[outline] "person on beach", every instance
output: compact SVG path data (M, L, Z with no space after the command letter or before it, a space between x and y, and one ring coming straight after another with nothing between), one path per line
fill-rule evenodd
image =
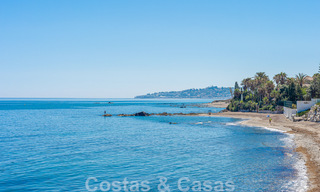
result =
M270 116L269 121L270 126L271 125L272 119Z

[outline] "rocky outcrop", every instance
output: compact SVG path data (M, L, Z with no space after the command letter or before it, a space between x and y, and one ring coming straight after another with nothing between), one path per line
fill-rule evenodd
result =
M143 111L141 112L140 112L132 114L120 114L117 116L150 116L154 114L151 114L147 113Z
M142 112L136 113L132 116L150 116L150 114L143 111Z
M320 122L320 107L319 105L315 105L309 110L311 111L307 114L306 115L305 120L313 122Z

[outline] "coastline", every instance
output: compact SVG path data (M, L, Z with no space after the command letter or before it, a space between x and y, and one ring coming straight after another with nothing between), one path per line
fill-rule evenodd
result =
M216 100L210 103L208 103L202 104L202 105L206 107L222 108L227 108L227 107L229 104L229 100Z
M253 126L276 130L289 134L294 135L293 140L295 144L296 148L295 150L300 154L301 158L305 163L307 170L308 180L309 178L307 191L309 192L320 191L320 127L320 123L302 121L300 122L293 122L287 119L281 114L271 114L270 116L272 119L272 123L270 124L266 114L259 113L237 112L224 112L222 113L215 113L210 115L206 114L198 114L201 116L208 116L227 117L243 119L244 120L238 123L247 126Z

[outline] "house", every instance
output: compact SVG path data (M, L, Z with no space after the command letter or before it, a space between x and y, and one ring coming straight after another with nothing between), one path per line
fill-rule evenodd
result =
M287 108L289 107L284 107L284 114L287 118L292 119L292 116L296 116L296 114L307 110L311 109L311 107L320 102L320 99L315 98L310 101L297 101L297 109Z

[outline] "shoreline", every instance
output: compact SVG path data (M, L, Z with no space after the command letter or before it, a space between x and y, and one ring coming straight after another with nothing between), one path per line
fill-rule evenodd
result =
M230 101L228 100L216 100L210 103L207 103L201 104L206 107L223 108L227 108L227 105L228 107Z
M305 185L296 187L307 189L302 191L315 192L320 191L320 123L305 121L293 122L289 120L282 114L269 114L272 119L271 125L269 122L269 118L267 113L243 112L231 112L223 110L223 112L213 113L210 114L206 113L150 113L150 114L143 112L138 113L134 114L120 114L117 116L177 116L197 116L220 117L226 117L240 119L242 120L238 122L239 125L259 127L273 131L279 131L293 137L289 139L291 139L294 144L294 150L298 155L297 159L300 164L305 166L295 169L299 172L296 173L301 176L302 181L303 183L303 177L307 177Z
M310 192L320 191L320 127L320 123L301 121L303 122L293 122L287 119L281 114L271 114L270 116L272 119L272 123L270 124L266 114L246 112L224 112L222 113L214 113L210 115L206 114L199 114L199 116L205 116L226 117L242 119L239 123L240 125L260 127L276 131L280 131L287 134L293 135L292 139L295 145L295 151L299 153L301 159L304 163L307 170L308 183L307 187L307 191Z

